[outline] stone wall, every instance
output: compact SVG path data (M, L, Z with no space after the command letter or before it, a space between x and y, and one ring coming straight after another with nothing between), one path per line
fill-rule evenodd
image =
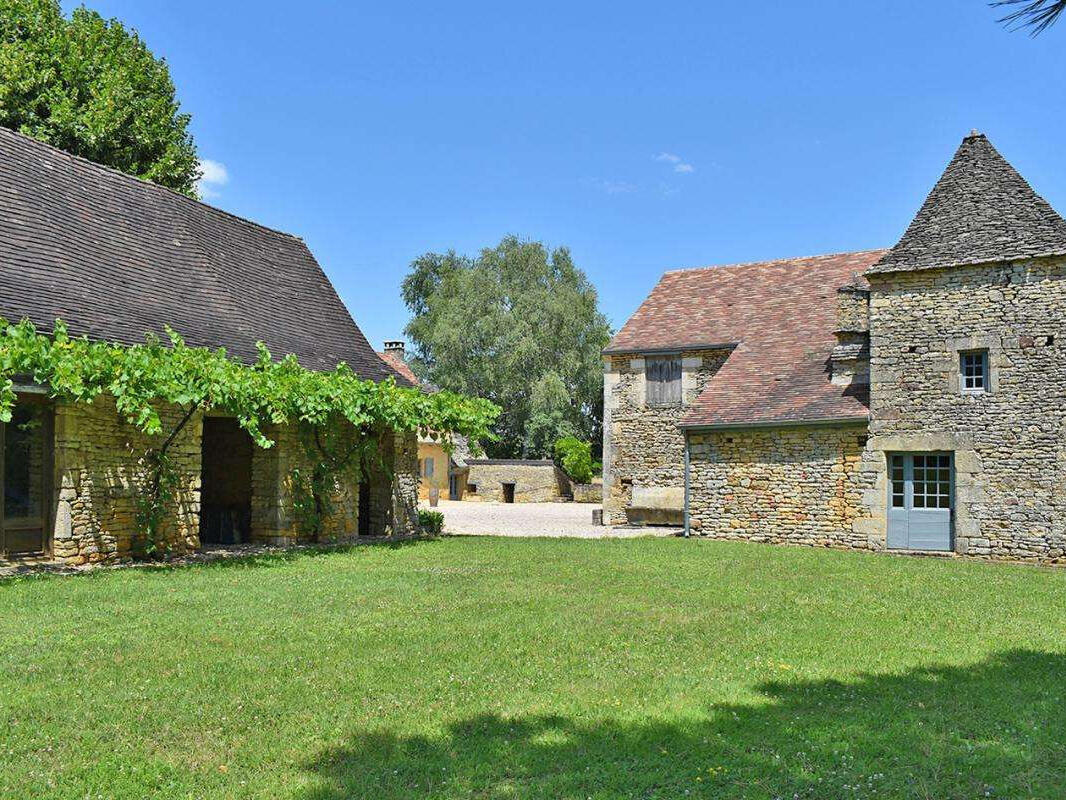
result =
M690 463L690 533L715 538L867 549L874 547L858 523L870 513L863 505L864 491L869 487L871 478L860 470L867 428L863 425L806 426L689 433Z
M470 460L467 484L477 488L473 493L468 489L463 499L505 503L504 484L514 484L514 502L555 502L570 499L569 481L563 472L551 461L489 460Z
M145 452L159 442L141 434L121 419L111 398L101 397L91 404L55 403L54 487L56 492L52 548L54 557L71 564L96 563L130 558L140 540L137 523L138 497L146 492L149 485L142 459ZM174 552L184 552L198 548L201 461L200 442L202 419L196 415L169 448L170 460L179 480L175 507L162 526L160 540ZM171 429L181 419L178 410L161 411L164 429Z
M131 558L140 539L137 522L137 499L147 491L148 479L142 458L147 449L159 446L159 439L144 436L121 419L111 398L99 398L92 404L56 403L54 431L54 499L50 544L55 559L74 564L109 562ZM267 435L276 441L274 448L253 450L252 463L251 539L255 543L289 544L314 538L293 512L293 469L310 471L312 462L293 427L268 428ZM369 480L371 535L412 535L417 533L417 437L412 433L386 436L383 457L386 468L376 470ZM175 501L161 528L161 543L168 552L180 553L198 549L201 490L201 443L203 418L197 413L170 447L169 456L179 482ZM354 478L338 482L331 501L334 513L325 520L320 541L343 540L357 536L360 485ZM165 431L181 419L177 409L161 411Z
M866 530L873 539L884 542L887 495L886 452L947 450L955 453L955 551L966 554L1027 559L1058 559L1066 552L1066 371L1066 260L1059 258L871 276L871 438L863 467L874 487L865 495L869 514ZM988 348L992 390L985 394L961 394L958 382L959 350Z
M637 355L612 355L605 358L604 391L604 477L603 496L605 525L624 524L630 521L627 511L632 505L634 487L671 490L675 495L684 491L684 435L677 426L689 403L696 399L708 382L729 356L729 349L682 352L682 405L669 407L649 406L645 400L645 359Z
M389 463L391 464L391 472L389 476L391 513L391 519L385 533L397 536L411 536L420 533L417 510L419 483L417 468L418 464L418 441L416 433L396 433L390 439Z
M316 537L306 521L294 512L295 474L310 476L314 463L294 426L273 426L265 432L276 444L269 449L255 448L252 459L252 493L251 538L253 542L280 545L314 541ZM326 543L354 538L358 533L359 487L354 478L342 474L335 482L329 501L333 513L323 520L318 540Z

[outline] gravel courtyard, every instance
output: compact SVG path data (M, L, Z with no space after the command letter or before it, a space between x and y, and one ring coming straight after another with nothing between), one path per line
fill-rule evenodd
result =
M526 503L506 504L441 500L437 509L445 514L445 532L453 534L543 537L609 538L627 538L652 535L659 536L677 535L680 528L637 528L607 527L592 524L592 512L599 505L572 503ZM422 502L421 506L428 509L428 503Z

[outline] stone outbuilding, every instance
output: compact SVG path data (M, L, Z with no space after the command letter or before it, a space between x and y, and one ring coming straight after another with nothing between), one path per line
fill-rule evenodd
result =
M564 472L551 460L471 459L466 462L468 470L464 492L461 498L468 501L482 501L506 503L545 502L563 502L573 499L570 481Z
M886 549L1044 560L1063 559L1066 545L1066 360L1060 357L1066 318L1066 223L978 132L967 136L899 243L892 249L668 272L605 350L604 511L608 523L674 522L693 535L876 550Z
M344 361L362 378L410 383L376 355L303 241L4 129L0 130L0 316L14 322L25 318L47 331L61 317L74 335L134 345L173 327L193 346L224 347L232 356L252 362L260 340L277 356L294 353L304 367L326 370ZM149 441L121 419L111 398L103 397L89 405L51 401L45 388L20 379L13 422L0 426L0 480L4 483L0 511L0 558L29 553L77 564L129 558L136 536L138 499L145 490L145 471L139 459ZM176 473L176 496L162 530L167 548L182 553L209 543L287 543L310 538L294 509L294 474L309 465L309 454L294 429L279 427L265 431L277 444L268 450L258 449L233 418L195 414L168 452ZM417 445L413 432L385 436L382 456L363 478L338 483L331 512L316 533L323 540L416 531ZM160 414L171 424L177 409L163 409Z

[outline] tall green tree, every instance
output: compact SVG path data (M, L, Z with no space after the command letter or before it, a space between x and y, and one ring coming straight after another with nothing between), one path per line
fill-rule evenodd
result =
M598 309L597 292L563 247L550 252L544 245L510 236L472 258L453 253L429 253L415 260L402 285L403 298L413 316L405 331L414 348L413 368L422 378L442 388L491 400L503 410L494 429L499 441L486 443L488 455L499 457L550 457L555 440L569 434L598 443L602 421L602 351L611 337L608 322Z
M200 173L195 145L188 131L189 114L180 113L167 63L154 56L135 31L126 29L119 20L104 20L99 14L83 7L76 9L68 20L62 13L58 0L0 0L0 124L88 159L193 196Z

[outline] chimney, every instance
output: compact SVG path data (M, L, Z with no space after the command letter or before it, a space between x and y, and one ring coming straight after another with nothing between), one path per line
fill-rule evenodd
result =
M393 353L397 355L402 359L405 354L405 342L402 340L389 340L384 342L384 352L387 354Z

